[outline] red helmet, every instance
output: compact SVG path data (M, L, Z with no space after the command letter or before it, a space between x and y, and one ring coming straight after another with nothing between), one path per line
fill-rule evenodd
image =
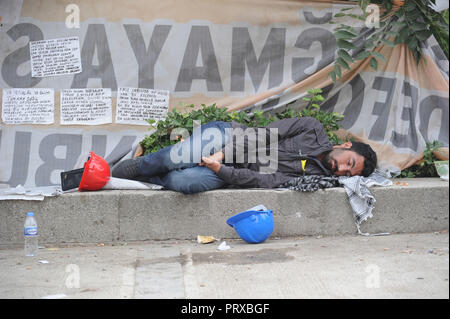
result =
M110 178L110 168L107 162L101 157L97 155L91 150L89 160L84 163L84 171L78 188L79 191L84 190L98 190L104 187Z

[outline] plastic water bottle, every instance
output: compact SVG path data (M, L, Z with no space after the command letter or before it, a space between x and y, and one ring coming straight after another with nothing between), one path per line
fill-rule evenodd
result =
M25 256L33 256L37 255L38 249L38 231L36 219L34 217L34 213L32 212L28 212L27 215L24 226L24 233L25 245L24 243Z

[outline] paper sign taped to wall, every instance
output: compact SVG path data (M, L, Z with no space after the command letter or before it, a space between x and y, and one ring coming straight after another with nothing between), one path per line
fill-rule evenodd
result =
M9 124L54 124L54 90L50 88L15 88L13 89L3 89L2 100L2 119L4 123Z
M35 41L30 41L30 51L31 69L32 77L42 77L80 73L82 71L82 67L80 53L79 37L69 37L67 38L63 38Z
M166 118L169 106L169 91L165 90L159 90L140 88L131 88L119 87L118 92L116 114L116 123L140 125L148 125L147 119L153 119L156 121L162 120Z
M97 125L101 124L112 123L112 113L111 92L111 88L89 88L85 89L67 89L61 91L60 104L60 123L63 125Z

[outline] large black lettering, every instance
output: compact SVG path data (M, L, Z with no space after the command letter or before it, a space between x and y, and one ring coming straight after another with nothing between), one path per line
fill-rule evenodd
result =
M45 186L52 185L51 178L51 173L55 170L60 170L65 171L73 169L81 153L82 141L82 135L74 134L51 134L43 138L39 146L39 155L44 163L36 169L35 180L35 186ZM64 158L57 158L55 155L55 150L57 146L62 146L66 148L66 153Z
M365 95L364 94L365 88L365 84L363 80L358 73L349 83L352 89L352 97L350 102L347 106L343 114L344 118L341 123L344 129L349 129L355 124L361 113L363 105Z
M373 115L377 115L378 117L373 126L368 137L370 139L376 141L383 141L385 136L388 122L389 115L391 107L393 96L395 89L396 80L388 78L382 77L376 77L373 84L372 88L379 91L386 92L386 97L385 101L381 102L375 102L372 113Z
M161 52L162 47L167 39L171 26L169 25L156 25L154 29L147 50L145 47L145 42L139 25L135 24L125 24L124 27L138 63L138 87L153 89L154 87L154 70L156 62Z
M11 187L15 187L20 184L24 185L27 179L28 175L30 155L31 136L31 132L23 132L17 131L15 134L14 146L12 168L10 179L6 181L0 181L0 183L5 183Z
M343 113L344 117L343 121L340 123L344 129L350 129L356 122L361 112L364 100L364 96L365 84L363 80L359 74L358 74L346 85L350 85L352 90L352 95L351 100L348 104ZM341 93L343 88L337 92L331 97L326 100L320 107L322 111L333 112L336 104ZM335 85L331 84L323 89L323 95L325 98L332 89Z
M429 137L428 130L429 124L433 111L438 110L442 111L441 118L440 129L439 131L438 140L448 146L449 140L449 100L450 99L434 95L430 95L421 101L419 109L419 115L420 119L419 130L427 142L432 142Z
M92 150L98 155L105 158L106 161L111 165L113 165L132 150L132 146L137 137L135 136L123 136L107 157L106 155L107 135L92 135Z
M437 61L436 61L442 71L446 73L447 76L449 76L449 62L443 51L440 47L439 45L433 45L431 48L435 56Z
M418 143L418 139L415 121L417 111L418 97L418 89L414 86L407 82L404 82L402 92L403 95L411 100L411 107L403 106L401 116L401 120L406 122L408 126L408 130L406 134L402 134L394 130L391 139L392 144L397 147L402 148L408 148L414 151L417 151Z
M90 24L88 27L81 52L82 72L75 75L71 87L74 88L86 88L89 79L94 78L100 79L102 83L102 87L110 88L114 91L118 90L112 60L104 24ZM94 53L97 51L98 65L93 65Z
M329 31L322 28L316 27L305 30L301 33L296 40L295 47L300 49L309 50L314 42L320 42L322 50L321 54L317 54L317 52L313 52L310 54L314 57L300 57L292 59L292 80L297 83L319 70L333 62L334 60L336 48L336 41L334 35ZM307 72L306 71L307 68L312 68ZM314 63L317 66L313 68Z
M20 65L30 60L30 56L29 41L26 45L16 50L7 55L3 62L1 72L3 80L11 87L22 88L35 87L43 78L31 78L31 72L24 75L19 75L17 71ZM43 39L43 33L36 25L29 23L21 23L15 25L5 33L14 41L23 36L27 36L30 41L37 41Z
M132 150L132 145L136 139L138 137L134 136L123 136L116 146L111 152L105 159L107 162L111 164L116 162Z
M96 154L104 158L104 157L106 153L106 148L107 136L105 135L93 135L92 138L92 145L91 150Z
M239 91L243 92L245 89L245 80L246 64L255 90L258 91L265 73L269 68L269 79L268 89L278 86L282 83L283 77L286 35L286 28L272 28L270 31L266 41L259 57L256 56L253 44L249 34L248 28L240 27L233 28L232 45L231 76L231 84L230 82L231 91Z
M176 85L175 91L190 91L193 80L197 79L206 80L207 91L223 91L222 83L211 37L210 31L208 26L193 26L190 33ZM202 66L196 66L197 59L201 52Z
M326 12L322 17L318 17L313 14L313 12L307 11L303 11L303 12L305 19L308 23L315 24L324 24L329 22L332 18L332 12ZM330 11L332 10L328 10L326 11Z

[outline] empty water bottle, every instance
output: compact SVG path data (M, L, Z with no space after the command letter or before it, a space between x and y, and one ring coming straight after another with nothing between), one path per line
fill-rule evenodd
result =
M24 235L25 245L24 243L25 256L33 256L37 255L38 249L38 232L36 219L34 217L34 213L32 212L28 212L27 215L24 226Z

